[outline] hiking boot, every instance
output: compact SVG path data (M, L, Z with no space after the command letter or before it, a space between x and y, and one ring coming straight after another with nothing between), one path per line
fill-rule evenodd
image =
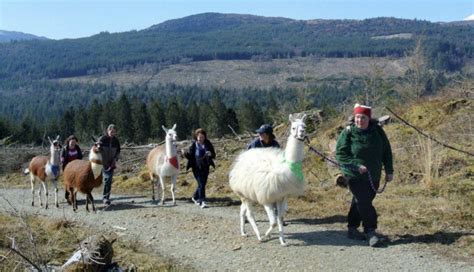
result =
M349 226L347 235L349 239L356 240L365 240L366 238L364 234L360 232L357 228L351 227L350 228Z
M203 201L200 206L200 208L207 208L207 206L205 202Z
M106 207L107 206L111 205L111 201L108 199L103 199L103 203Z
M194 203L194 204L199 206L200 205L198 201L193 197L191 199Z
M346 179L342 174L338 174L335 178L335 182L336 186L338 186L343 188L347 188L347 186L348 184Z
M370 231L365 235L367 235L367 239L369 242L369 246L373 247L377 247L381 245L380 244L381 240L380 239L377 235L375 231Z

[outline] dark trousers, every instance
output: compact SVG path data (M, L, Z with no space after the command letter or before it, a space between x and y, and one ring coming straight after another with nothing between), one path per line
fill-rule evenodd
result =
M113 170L107 171L104 170L102 171L104 187L103 190L103 199L109 199L110 197L112 183L113 175Z
M352 191L353 196L350 209L348 215L348 227L359 228L361 221L364 228L364 232L374 231L377 227L377 214L372 202L376 195L372 188L371 188L368 180L364 179L349 179L349 186L351 193ZM378 182L373 185L378 189Z
M207 168L203 169L195 168L197 169L193 169L193 174L198 184L197 188L193 195L193 198L197 200L200 205L204 200L205 202L206 195L205 191L205 187L207 183L209 173L209 169Z

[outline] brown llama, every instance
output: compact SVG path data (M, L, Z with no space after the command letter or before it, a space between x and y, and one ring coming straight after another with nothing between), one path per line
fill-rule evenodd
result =
M93 211L96 211L93 197L91 193L93 189L102 185L102 170L103 168L100 142L94 140L94 144L91 149L89 155L89 161L81 160L75 160L67 164L66 168L64 170L64 174L65 196L69 205L73 205L73 210L77 211L77 193L78 191L86 195L86 209L89 213L88 203L91 202Z

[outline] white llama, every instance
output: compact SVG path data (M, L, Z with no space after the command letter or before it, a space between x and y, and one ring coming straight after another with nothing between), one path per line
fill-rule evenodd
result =
M304 157L304 140L306 136L306 126L304 122L306 115L299 119L295 118L290 114L291 129L285 150L274 148L261 148L251 149L240 154L234 163L229 175L230 187L241 199L240 221L241 235L246 236L244 225L246 216L250 223L259 241L261 241L261 237L254 218L252 208L252 203L257 203L263 205L268 216L270 224L269 228L265 234L265 238L269 235L275 226L278 224L280 244L284 246L288 245L283 238L283 224L282 219L286 211L287 201L287 197L294 196L298 196L304 194L304 180L302 172L302 161ZM277 215L273 212L276 207Z
M174 124L172 128L168 129L163 126L162 127L166 134L165 141L165 145L158 146L151 150L147 157L147 166L151 181L152 181L152 199L155 200L155 195L154 190L156 177L159 178L162 191L161 200L161 205L164 205L164 177L171 177L171 190L173 205L176 205L175 196L175 191L177 175L179 174L179 162L177 154L176 139L177 141L176 124Z

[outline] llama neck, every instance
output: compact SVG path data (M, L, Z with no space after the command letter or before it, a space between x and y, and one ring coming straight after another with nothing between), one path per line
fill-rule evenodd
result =
M50 155L50 161L49 161L51 165L58 166L60 163L60 155L59 151L57 151L53 148L51 148Z
M303 142L296 139L290 135L288 139L285 151L285 160L291 162L300 162L303 160L304 156L304 147Z
M92 149L89 154L89 160L91 164L91 168L93 173L94 179L96 179L101 175L103 167L102 162L102 157L100 153L95 153Z
M167 138L166 141L166 155L168 158L172 158L172 157L176 156L177 152L176 146L175 146L170 138Z

